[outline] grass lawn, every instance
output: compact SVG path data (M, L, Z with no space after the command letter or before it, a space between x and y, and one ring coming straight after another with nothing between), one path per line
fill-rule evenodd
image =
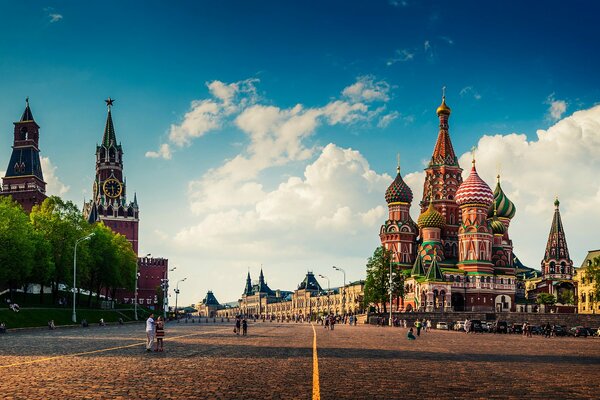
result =
M52 296L50 292L44 295L44 304L39 304L39 295L13 292L11 301L20 305L20 312L16 313L9 309L9 304L5 301L9 296L8 292L0 297L0 321L6 324L7 329L46 326L49 320L54 320L55 326L66 325L73 325L72 318L72 305L62 306L52 304ZM134 310L132 304L118 304L112 309L89 308L84 306L87 302L87 296L81 295L80 301L82 305L76 308L77 323L80 324L82 319L86 319L90 325L98 324L102 317L106 323L113 323L122 318L124 322L134 321ZM138 321L144 321L152 311L142 306L138 306ZM68 292L60 292L59 296L69 299L72 294ZM95 297L91 303L95 306Z

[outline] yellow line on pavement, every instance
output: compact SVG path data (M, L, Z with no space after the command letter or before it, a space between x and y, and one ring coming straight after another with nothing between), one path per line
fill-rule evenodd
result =
M313 324L311 324L313 331L313 381L312 400L320 400L320 394L319 373L318 365L317 344L317 338L316 331Z
M111 351L121 349L143 345L146 345L147 341L143 341L132 344L108 348L95 350L84 352L69 354L60 355L27 361L4 365L0 365L0 369L5 368L14 367L24 365L38 363L58 359L70 357L75 357L80 356ZM165 340L165 341L177 339L192 336L202 335L212 333L216 331L205 332L200 332L189 334L171 337ZM222 330L215 330L220 331Z

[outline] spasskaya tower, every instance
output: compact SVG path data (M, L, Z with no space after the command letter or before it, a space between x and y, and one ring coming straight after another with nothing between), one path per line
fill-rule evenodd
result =
M96 172L93 184L93 192L92 199L84 205L84 216L90 223L101 221L115 232L122 234L131 242L134 252L138 255L138 238L139 210L135 193L132 203L127 201L126 181L123 176L123 153L121 144L117 142L111 111L114 100L109 97L106 101L108 109L106 124L101 144L96 146Z

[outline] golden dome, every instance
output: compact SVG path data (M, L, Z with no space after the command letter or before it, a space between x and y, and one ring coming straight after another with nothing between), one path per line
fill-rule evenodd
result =
M442 102L440 106L437 109L437 115L443 114L450 115L451 111L451 109L446 105L445 100L445 96L443 96Z

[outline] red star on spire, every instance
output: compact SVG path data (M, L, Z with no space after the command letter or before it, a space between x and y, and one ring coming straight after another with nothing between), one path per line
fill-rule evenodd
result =
M110 97L104 101L106 102L106 103L109 108L112 106L115 100L110 98Z

